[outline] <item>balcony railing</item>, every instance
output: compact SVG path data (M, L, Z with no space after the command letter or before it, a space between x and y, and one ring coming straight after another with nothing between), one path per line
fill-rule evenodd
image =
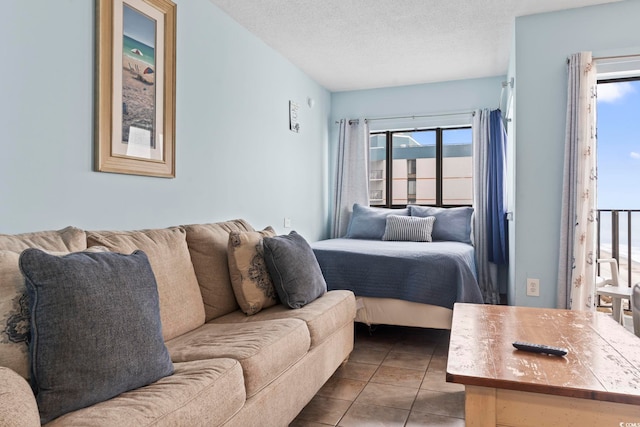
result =
M370 170L369 174L370 174L369 180L382 180L384 176L384 171L382 170Z
M381 201L383 200L383 191L381 190L370 190L369 199L370 197L370 202Z
M599 209L597 212L597 258L614 258L618 261L621 285L626 285L631 286L637 282L640 282L640 268L633 268L636 264L633 259L633 219L640 225L640 210L630 209ZM601 243L604 240L611 243L611 247L609 251L608 244ZM596 273L600 274L600 264ZM610 277L609 273L605 275Z

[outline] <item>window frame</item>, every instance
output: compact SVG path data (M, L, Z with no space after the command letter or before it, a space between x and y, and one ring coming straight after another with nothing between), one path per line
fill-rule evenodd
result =
M375 207L399 209L411 205L431 206L440 207L453 207L472 206L472 204L456 204L454 205L442 203L443 189L443 132L450 130L472 129L472 125L463 125L465 126L442 127L433 127L406 129L384 130L369 131L369 142L372 135L385 135L385 165L384 174L386 199L384 203L373 205L369 201L369 206ZM393 134L416 132L428 132L433 130L436 135L435 151L436 177L436 204L420 204L416 203L398 204L392 204L393 196ZM369 149L373 148L369 143Z

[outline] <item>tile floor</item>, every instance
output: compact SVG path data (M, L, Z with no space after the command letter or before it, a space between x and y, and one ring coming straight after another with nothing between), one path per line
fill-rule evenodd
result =
M464 426L464 386L445 382L445 376L449 335L449 331L428 329L385 326L378 326L370 335L368 327L356 323L354 349L346 365L339 368L312 400L299 414L290 427L354 426L404 426L408 427L431 426Z

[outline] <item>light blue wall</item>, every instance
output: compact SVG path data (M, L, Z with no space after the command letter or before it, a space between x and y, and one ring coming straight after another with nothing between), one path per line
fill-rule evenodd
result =
M515 75L517 92L515 109L517 122L515 129L516 140L515 177L516 190L515 243L515 277L513 303L528 306L552 307L556 305L559 233L567 86L566 60L570 54L581 51L592 51L595 57L624 54L640 54L640 32L637 25L640 14L640 0L631 0L605 5L523 17L516 19ZM527 297L525 287L527 277L540 278L540 297Z
M60 228L70 224L87 229L129 229L226 220L240 216L260 228L270 224L283 233L283 217L291 217L293 228L312 241L323 236L326 211L329 92L206 0L175 0L178 6L176 116L177 179L165 179L92 172L93 148L94 0L4 0L0 18L0 158L0 234ZM300 103L301 134L288 131L288 100ZM306 107L307 96L316 100L313 108Z
M332 94L331 107L331 116L333 121L343 118L403 116L430 114L436 114L447 112L471 111L477 108L490 108L494 109L498 107L501 84L505 76L487 78L451 81L446 82L356 91L337 92Z
M511 212L511 218L508 222L509 254L509 263L507 271L507 303L510 305L515 305L515 301L516 291L515 287L516 279L515 281L516 239L515 215L516 209L516 178L515 163L516 147L515 142L517 114L516 113L516 104L515 100L516 96L517 84L515 81L516 71L515 34L515 25L512 26L512 37L511 50L507 76L507 81L511 82L513 78L512 86L505 89L505 105L507 106L503 112L506 119L507 139L507 181L506 185L507 197L507 212Z

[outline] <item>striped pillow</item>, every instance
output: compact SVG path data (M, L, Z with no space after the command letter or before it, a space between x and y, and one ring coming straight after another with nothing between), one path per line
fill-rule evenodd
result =
M384 234L382 240L389 241L404 241L431 242L432 238L431 234L435 220L435 216L425 217L413 217L393 215L389 215L386 219L386 225Z

